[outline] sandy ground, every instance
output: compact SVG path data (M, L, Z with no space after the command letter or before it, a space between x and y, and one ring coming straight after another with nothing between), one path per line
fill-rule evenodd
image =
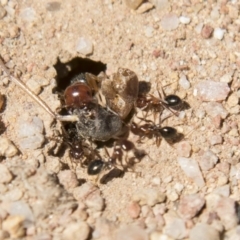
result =
M164 139L158 148L153 139L146 139L140 144L136 143L136 137L131 139L139 149L144 149L147 153L140 163L136 164L134 170L141 172L140 176L127 171L123 177L113 179L106 184L95 186L87 186L96 190L100 203L87 204L78 194L82 195L81 182L92 183L84 168L70 166L72 173L68 170L69 156L68 149L59 153L57 150L61 143L60 124L56 122L28 96L8 79L5 74L1 76L1 93L5 96L6 104L1 115L5 127L1 137L10 140L9 146L19 150L10 154L2 149L2 165L7 166L7 172L10 177L1 181L0 189L1 195L0 215L2 224L1 239L13 238L34 239L120 239L118 235L125 233L123 226L137 226L143 233L137 236L138 230L132 230L134 235L122 239L199 239L188 233L200 222L210 223L201 219L199 212L207 211L204 205L208 195L215 191L224 198L236 201L240 201L239 182L239 108L238 99L240 56L239 31L240 25L238 1L171 1L156 1L144 3L137 11L130 8L122 1L114 0L79 1L75 0L64 1L36 0L14 1L1 0L0 54L9 69L45 101L54 112L60 108L60 102L57 95L51 92L56 88L56 79L63 79L66 75L64 67L79 68L97 74L104 69L109 76L120 67L132 69L137 75L140 81L151 82L151 94L157 96L157 84L163 85L166 94L177 94L190 105L190 109L185 110L182 119L174 116L164 121L162 125L175 127L187 137L183 141L171 146ZM170 219L184 219L181 227L180 235L171 235L169 228L180 229L178 225L169 225L169 213L178 211L180 199L190 194L201 197L203 204L192 216L186 219L173 214ZM215 98L205 101L194 92L198 83L205 80L224 82L229 85L230 90L225 97ZM195 173L190 177L185 174L178 161L179 156L195 160L200 167L200 175L204 177L204 182L195 179ZM20 130L25 126L27 130L35 116L43 122L43 126L36 135L39 143L36 147L32 142L35 138L28 139ZM237 227L237 222L229 227L225 226L224 220L220 217L219 225L212 225L217 237L207 239L220 239L219 235ZM30 213L22 218L14 210L13 202L27 203ZM80 49L79 42L82 38L94 47L90 50ZM78 224L86 224L80 229L86 229L85 235L78 232ZM101 64L83 62L85 57ZM13 221L17 221L16 229L10 226ZM207 151L211 151L211 156L203 157ZM156 205L163 211L156 214ZM220 103L220 111L216 106L211 103ZM161 192L160 197L153 194ZM170 19L170 23L165 23L166 19ZM76 203L80 204L76 211ZM167 196L162 201L161 196ZM39 207L44 213L40 214Z

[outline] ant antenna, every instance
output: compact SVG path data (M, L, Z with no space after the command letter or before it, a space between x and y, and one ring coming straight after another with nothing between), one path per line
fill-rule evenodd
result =
M60 121L62 121L75 122L79 120L77 115L73 115L63 116L56 114L50 109L46 103L32 92L21 80L16 78L12 76L10 72L6 67L1 58L0 59L0 65L2 69L7 75L10 80L18 86L24 91L36 102L49 114L51 115L51 117Z

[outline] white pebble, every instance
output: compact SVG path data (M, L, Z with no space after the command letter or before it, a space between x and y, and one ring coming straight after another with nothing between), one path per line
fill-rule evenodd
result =
M181 193L184 188L184 185L178 182L174 185L174 189L179 193Z
M168 30L169 31L177 29L179 24L179 20L177 16L173 13L170 13L164 16L163 17L161 21L161 25L164 30Z
M176 239L184 239L182 238L186 237L186 233L187 233L184 220L179 218L172 218L171 221L168 221L165 228L164 229L164 233L171 237L171 238Z
M195 28L195 30L197 34L201 34L202 29L203 27L203 23L201 23L197 24L197 26Z
M181 16L179 19L179 21L183 24L189 24L191 20L189 17Z
M189 89L191 85L190 84L190 83L185 75L182 75L179 80L179 84L182 88L186 90L187 89Z
M228 111L224 108L222 104L218 102L210 102L205 105L205 109L209 116L213 117L213 118L217 116L219 116L223 119L225 119L227 117L228 113Z
M226 185L215 188L213 191L214 194L217 194L224 197L229 197L230 193L230 188L229 184L226 184Z
M211 81L212 80L207 80L209 81L202 81L195 86L194 91L194 95L198 97L203 101L220 101L225 100L228 95L230 91L230 89L227 83Z
M16 155L18 152L17 148L14 145L10 140L4 137L0 137L0 156L8 157L12 157Z
M153 27L149 26L147 26L144 31L145 32L145 36L149 38L151 38L153 35L154 30Z
M32 78L30 79L26 82L26 84L37 96L41 91L41 87L39 83L35 80Z
M215 38L219 40L222 40L226 31L225 29L217 28L215 28L214 31L213 35L214 37Z
M92 54L93 50L93 45L91 40L87 38L83 37L80 37L77 42L76 49L76 51L84 55L88 55Z
M220 236L219 232L209 225L204 223L197 223L190 231L189 236L189 240L198 240L202 239L213 240L220 240Z
M180 166L186 175L194 181L199 187L203 187L205 184L202 174L199 168L198 164L196 160L190 158L178 157L177 159Z
M218 161L218 157L210 150L208 150L204 152L200 157L199 163L201 168L203 171L207 171L213 168L217 162Z
M44 129L42 120L39 118L35 116L31 118L31 117L27 115L23 115L18 119L17 124L17 134L19 141L19 145L21 149L30 149L34 150L40 148L42 145L44 141L43 130Z
M35 220L33 213L31 209L27 203L23 201L14 201L16 202L12 202L9 207L8 212L11 215L16 215L23 216L24 218L24 223L26 227L32 225Z
M171 190L167 192L167 199L171 201L172 202L176 201L179 197L176 191L175 190Z
M0 174L1 178L0 179L0 183L7 183L12 182L10 181L14 178L13 177L11 173L5 165L1 163L0 166Z
M23 20L27 22L33 22L37 20L37 18L35 10L32 8L29 7L24 9L20 12L20 16L22 19Z

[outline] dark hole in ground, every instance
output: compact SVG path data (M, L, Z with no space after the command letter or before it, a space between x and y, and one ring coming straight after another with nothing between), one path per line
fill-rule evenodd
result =
M63 92L70 83L71 79L81 73L85 73L87 72L96 75L103 71L106 71L106 64L105 64L101 62L97 62L87 58L75 57L77 58L74 58L70 61L66 63L62 63L59 58L57 62L54 66L57 72L57 78L56 76L57 84L57 88L53 90L55 94L55 92L59 92L59 93Z

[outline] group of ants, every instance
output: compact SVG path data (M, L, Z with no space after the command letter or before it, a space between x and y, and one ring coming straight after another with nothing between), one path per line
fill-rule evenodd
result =
M160 123L160 116L164 109L168 109L174 116L185 107L185 103L181 98L174 94L163 96L163 90L161 93L157 90L159 96L156 97L148 93L143 87L139 87L139 81L131 81L131 76L136 77L135 73L128 69L121 69L122 73L129 76L124 84L126 88L130 88L135 89L135 94L130 90L128 94L137 95L128 114L124 116L121 115L121 111L126 105L120 105L112 109L109 107L114 104L106 97L104 106L97 99L102 86L92 87L89 78L93 77L96 84L95 77L83 74L81 74L73 78L70 85L65 90L63 96L63 105L69 115L74 114L81 115L81 118L87 116L87 121L80 121L82 125L82 122L88 123L91 119L94 123L103 121L104 123L109 119L113 118L113 121L120 119L121 123L121 131L110 134L110 138L101 136L101 129L99 132L100 142L97 136L89 129L83 137L80 131L83 128L91 128L91 124L85 124L79 127L79 123L65 125L65 130L67 138L66 141L70 147L70 157L75 161L80 161L82 166L86 166L88 175L98 175L105 170L120 169L124 172L129 171L129 167L135 163L135 160L139 161L145 154L145 152L136 148L134 143L128 139L129 133L139 136L137 142L141 143L144 138L155 138L156 145L159 146L162 138L171 144L176 142L182 139L183 135L177 132L175 128L167 126L161 128L161 123L157 124L153 121L148 119L148 115L154 113L154 119L157 115ZM96 148L92 149L90 145L85 143L85 137L92 142L97 143L97 146L103 147L107 156L105 161L100 155ZM136 117L140 120L140 124L133 121L134 117L139 110L143 113L143 117ZM113 150L110 155L106 147L109 142L113 146ZM111 127L107 128L103 127L102 130L105 134L112 131ZM133 158L123 157L131 151L135 154ZM144 86L147 88L147 84L141 84ZM132 98L128 103L132 103Z
M71 159L87 169L87 174L99 177L102 172L119 169L122 172L129 171L129 169L135 162L123 157L129 152L133 152L136 161L145 156L144 151L140 151L136 148L134 143L128 139L130 133L138 136L137 142L141 143L144 138L154 138L158 147L162 138L171 144L179 141L182 137L175 128L167 126L161 128L161 115L164 109L169 110L174 116L185 107L185 102L179 97L173 94L165 96L163 90L160 92L157 88L158 97L153 96L141 86L135 73L128 69L120 68L117 74L113 75L112 80L107 82L104 86L104 78L86 73L79 74L72 79L69 85L61 96L62 103L65 114L60 115L53 113L47 104L37 96L19 79L14 77L6 67L0 58L0 66L11 80L20 87L42 107L54 118L62 123L63 129L63 140L70 148L69 153ZM158 116L159 122L158 124L147 118L151 113ZM138 117L139 121L137 124L133 119L137 114L137 110L143 113L142 117ZM104 160L99 153L99 149L104 149L107 157ZM111 144L113 153L109 154L107 148ZM114 78L119 78L120 82L116 79L116 83ZM112 87L115 83L116 87ZM124 116L120 113L124 112Z

